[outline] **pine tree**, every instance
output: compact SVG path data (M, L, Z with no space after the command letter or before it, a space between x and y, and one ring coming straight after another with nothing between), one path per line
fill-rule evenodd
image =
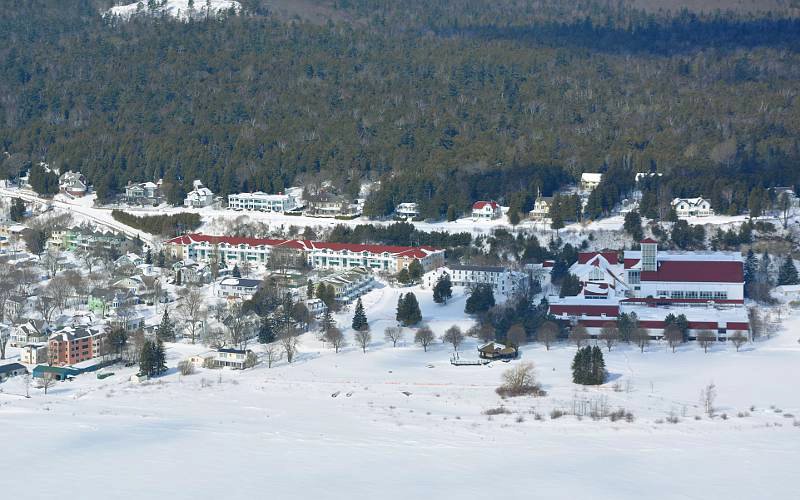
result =
M404 303L404 294L400 293L397 304L396 311L396 321L403 325L405 316Z
M452 283L448 274L444 273L438 278L433 290L433 299L436 304L445 304L452 296Z
M419 323L422 319L421 313L417 299L413 293L410 292L402 295L398 303L398 309L397 320L404 326L410 326Z
M24 219L25 213L25 206L24 201L20 198L14 198L14 199L9 210L9 218L16 222L20 222Z
M759 264L757 281L764 284L770 285L772 284L771 271L771 260L770 256L766 250L762 254Z
M139 374L150 376L153 374L153 367L154 365L152 341L146 340L143 344L139 356Z
M261 317L261 321L259 326L258 337L258 342L262 344L268 344L274 342L276 339L274 324L272 317L269 315L265 315Z
M165 255L163 251L164 250L160 250L158 254L157 265L158 267L163 268L165 265Z
M312 281L308 279L307 285L306 296L307 294L307 299L310 299L314 297L314 285Z
M600 385L605 382L606 374L604 358L602 351L598 346L593 346L592 349L591 362L591 383L594 385Z
M153 366L154 374L159 375L165 373L167 370L165 348L164 350L163 342L159 338L154 345L153 360Z
M751 284L756 280L756 278L758 267L758 260L755 255L751 247L748 251L746 259L744 265L744 280L746 285Z
M624 224L623 228L625 232L629 234L636 242L640 241L643 237L642 226L642 222L640 214L636 211L632 211L625 215Z
M332 328L334 328L336 323L332 316L331 308L326 308L321 323L321 327L323 332L325 333L329 332Z
M152 254L151 248L148 247L148 248L145 255L145 263L149 265L150 265L153 263Z
M416 281L420 279L424 273L424 268L418 259L415 259L409 264L408 269L409 276L411 280Z
M164 312L158 331L158 340L175 341L175 333L174 324L169 316L168 308L166 306Z
M794 264L791 254L789 254L780 268L778 278L778 285L795 285L800 283L797 269Z
M573 382L578 384L587 385L600 385L604 383L606 376L605 364L602 350L597 346L588 346L579 349L576 353L571 366L573 374Z
M495 305L495 300L492 287L485 284L480 284L473 288L470 295L467 299L465 305L465 313L470 314L478 314L486 312Z
M408 270L405 267L398 272L397 277L398 282L402 284L407 284L411 281L411 277Z
M238 266L238 264L235 264L231 273L232 277L237 278L241 278L241 272Z
M367 317L365 313L361 298L359 297L356 304L354 315L352 321L352 328L356 331L365 331L369 329Z
M182 271L179 269L178 269L175 274L175 286L181 286L182 284Z

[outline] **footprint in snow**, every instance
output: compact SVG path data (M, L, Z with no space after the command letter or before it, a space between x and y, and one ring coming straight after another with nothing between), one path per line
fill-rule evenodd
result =
M352 396L353 394L353 392L351 391L347 393L346 392L346 397L348 397L348 398Z
M336 398L340 393L340 391L337 391L331 394L331 396L332 398Z
M402 391L402 395L403 394L407 396L410 396L412 393L408 391Z

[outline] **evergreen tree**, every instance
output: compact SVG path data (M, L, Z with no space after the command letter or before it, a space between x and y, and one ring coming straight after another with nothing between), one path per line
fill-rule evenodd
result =
M356 304L351 326L356 331L365 331L369 329L367 317L365 313L361 298L359 297Z
M400 293L397 304L396 309L396 321L401 324L403 324L405 315L404 304L404 294Z
M508 214L508 219L510 224L514 226L518 225L520 223L521 219L519 212L516 210L510 210Z
M139 355L139 374L150 376L154 373L154 355L153 342L146 339L141 348Z
M241 278L241 272L238 266L238 264L235 264L231 273L232 277L237 278Z
M588 346L578 349L575 355L571 366L573 374L573 382L577 384L586 385L600 385L604 383L607 374L605 368L605 364L602 350L597 346Z
M445 304L452 296L452 283L448 274L444 273L438 278L433 290L433 299L436 304Z
M329 332L332 328L334 328L336 323L332 316L331 308L326 308L321 323L321 327L323 332L325 333Z
M163 250L159 250L157 261L157 266L161 268L165 267L165 255Z
M165 341L175 341L175 330L174 323L169 316L168 307L165 307L161 322L159 326L158 333L158 339Z
M167 370L165 349L163 343L160 339L157 339L154 348L153 356L154 364L154 374L159 375L165 373Z
M308 280L306 293L307 299L310 299L314 297L314 285L312 281L313 280Z
M748 251L744 265L744 280L746 285L753 283L756 279L757 272L758 268L758 260L755 255L751 247Z
M408 270L405 267L398 272L397 277L398 282L402 284L407 284L411 281L411 277Z
M420 279L424 273L424 269L422 265L418 259L415 259L409 264L408 269L409 276L414 282Z
M11 205L9 212L9 218L16 222L20 222L24 219L25 213L25 206L24 201L20 198L14 198Z
M262 344L268 344L276 341L276 337L274 323L273 318L269 315L265 315L261 317L258 334L258 342Z
M778 281L778 285L795 285L800 283L798 276L798 272L793 261L791 254L789 254L779 269Z
M624 231L630 235L636 242L641 241L643 237L642 226L642 220L638 211L632 211L627 213L624 220Z
M181 286L182 284L182 269L181 271L180 269L176 271L175 276L175 286Z
M581 284L578 278L574 275L568 272L562 281L559 297L560 296L561 298L569 296L575 296L579 294L582 288Z
M470 314L476 314L485 313L495 305L495 300L492 287L486 284L480 284L473 288L469 297L467 298L465 306L465 313Z
M447 221L456 221L458 217L458 215L454 206L449 204L446 214Z
M401 323L404 326L410 326L419 323L422 319L421 313L418 302L415 295L410 292L401 296L398 302L397 321Z
M151 248L148 247L148 248L145 255L145 263L149 265L150 265L153 263L152 254Z
M765 250L762 255L759 263L758 274L757 278L758 282L766 285L771 286L772 282L771 271L771 259L769 253Z

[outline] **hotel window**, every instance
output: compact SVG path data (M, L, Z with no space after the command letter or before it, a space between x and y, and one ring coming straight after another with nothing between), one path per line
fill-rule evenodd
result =
M665 290L660 290L656 292L656 295L659 297L667 297L669 296L669 292Z
M698 297L698 292L696 291L687 291L686 294L686 298L689 299L697 299Z
M636 270L637 271L629 271L629 283L632 284L639 284L641 275L640 271Z
M727 292L723 292L717 291L718 292L714 292L714 299L719 300L727 300Z
M699 294L700 298L703 299L712 299L713 297L713 293L710 291L700 291Z
M671 291L670 296L671 299L682 299L684 298L684 294L683 291Z

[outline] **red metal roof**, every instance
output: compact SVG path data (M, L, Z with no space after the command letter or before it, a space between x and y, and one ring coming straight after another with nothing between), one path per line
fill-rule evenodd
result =
M614 265L618 264L618 253L613 251L604 251L600 252L580 252L578 255L578 264L585 264L587 263L598 254L603 256L609 263L609 264Z
M496 202L492 201L478 201L473 204L473 209L479 209L477 210L483 209L486 205L491 206L492 209L495 210L497 209L498 205Z
M334 251L347 250L353 252L366 252L374 254L390 253L395 256L422 259L432 252L440 251L440 249L428 246L413 247L401 246L316 242L305 240L288 240L219 236L199 234L190 234L174 238L165 243L186 245L192 242L203 242L211 244L227 244L233 246L244 245L254 247L260 246L279 247L286 247L308 251L315 249L328 249Z
M743 273L743 263L735 261L681 261L665 260L659 262L658 271L641 271L641 282L713 282L740 283L744 282Z
M559 315L563 313L570 315L579 315L584 314L588 316L601 316L601 314L605 314L608 316L617 316L619 310L618 306L606 305L574 304L550 304L550 314Z
M657 241L653 239L648 237L640 241L640 243L648 244L651 243L658 243Z

